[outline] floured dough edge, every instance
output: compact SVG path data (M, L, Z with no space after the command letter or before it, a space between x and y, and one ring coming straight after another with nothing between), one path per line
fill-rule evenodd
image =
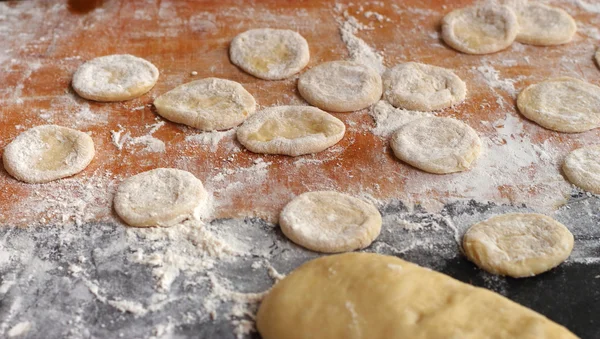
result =
M586 191L596 194L600 194L600 172L594 172L592 168L582 168L580 162L582 154L589 150L594 150L600 155L600 145L596 145L594 146L588 146L577 149L569 153L563 162L562 169L568 181L573 184ZM600 163L600 159L596 159L599 163Z

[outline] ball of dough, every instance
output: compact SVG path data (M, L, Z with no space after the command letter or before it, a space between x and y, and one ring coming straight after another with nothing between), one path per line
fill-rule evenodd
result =
M367 66L353 62L345 61L334 61L324 63L312 68L301 75L298 81L298 88L299 92L304 99L311 104L325 110L336 112L346 112L359 110L367 107L375 103L380 99L382 92L382 81L379 73Z
M430 117L414 120L400 127L392 136L390 144L395 156L401 160L413 166L430 173L443 174L464 171L468 169L473 161L479 156L481 149L481 141L475 130L463 122L451 118Z
M92 160L95 153L93 140L88 134L68 128L54 125L42 125L30 129L22 133L6 146L3 155L3 164L8 173L17 179L29 183L43 183L71 176L80 172L86 168Z
M369 246L380 233L382 221L381 216L375 206L352 196L332 191L317 191L301 194L286 205L280 215L279 221L281 229L288 238L297 244L314 251L332 253L351 251Z
M519 30L515 40L522 43L542 46L557 45L567 43L571 41L577 29L576 21L566 12L558 8L551 7L540 3L529 3L525 5L518 7L516 11L519 26Z
M309 49L308 44L304 38L298 33L294 31L283 29L276 29L264 28L249 30L238 35L231 42L229 53L231 62L253 76L267 80L279 80L287 78L297 73L305 67L309 60Z
M343 138L345 131L345 126L342 121L327 113L317 108L308 106L279 106L267 108L256 113L248 118L237 130L237 140L249 150L256 153L279 154L295 156L320 152L334 145Z
M569 256L572 250L574 240L573 236L564 225L547 216L539 214L533 214L512 213L496 216L471 226L463 238L463 247L466 257L482 269L494 274L506 275L516 278L533 276L547 271L559 265Z
M562 77L544 81L538 84L530 85L520 93L517 99L517 105L521 113L527 118L548 129L563 132L573 133L582 132L596 128L600 126L600 87L588 83L577 79L566 77Z
M107 55L109 56L98 57L87 62L80 66L75 73L72 80L72 87L81 97L92 100L109 102L129 100L142 95L152 89L158 80L159 72L157 68L151 63L141 58L130 55Z
M442 38L451 47L461 52L469 54L485 54L494 53L509 47L516 38L518 31L518 25L517 18L513 10L508 7L494 4L487 4L488 5L473 6L455 10L446 15L442 21Z
M181 85L157 98L154 102L158 114L169 120L207 131L228 129L239 125L250 115L255 112L256 103L252 95L245 90L238 82L216 78L206 78Z
M128 225L139 227L162 226L171 226L193 217L196 210L206 204L208 195L203 186L202 182L189 172L171 168L158 168L135 175L125 180L119 185L114 198L114 207L116 212Z
M384 92L384 98L394 106L410 110L425 111L439 110L445 108L450 107L463 101L466 95L466 85L458 76L451 71L443 68L414 62L408 62L396 66L386 71L383 76Z
M443 274L410 263L395 257L369 253L347 253L327 256L312 260L297 268L274 286L263 300L257 315L257 328L263 339L348 339L352 338L379 339L409 339L413 338L434 339L458 338L465 339L495 338L502 339L576 339L577 337L566 329L541 315L489 290L468 285Z
M600 194L600 146L588 146L572 151L566 158L562 167L565 174L568 180L575 185L585 190L596 194Z

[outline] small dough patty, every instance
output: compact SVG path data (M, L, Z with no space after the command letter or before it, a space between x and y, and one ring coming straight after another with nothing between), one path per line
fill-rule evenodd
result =
M354 252L321 257L310 261L297 268L274 286L263 300L257 313L257 329L263 339L410 339L414 338L427 339L480 339L484 338L511 339L577 339L573 333L543 316L491 291L463 283L448 276L410 263L395 257L370 253L358 253Z
M572 151L566 158L562 167L565 174L568 180L575 185L585 190L596 194L600 194L600 146L588 146Z
M527 87L518 95L517 104L520 112L527 118L548 129L563 132L573 133L582 132L596 128L600 126L600 87L588 83L577 79L566 77L562 77L544 81Z
M158 114L169 120L207 131L229 129L242 123L247 117L255 112L256 102L252 95L245 90L238 82L216 78L206 78L181 85L157 98L154 102Z
M439 110L445 108L450 107L463 101L466 95L466 85L458 76L451 71L443 68L414 62L408 62L396 66L386 71L383 77L384 91L384 98L394 106L398 108L402 108L410 110L425 111Z
M81 97L92 100L109 102L114 101L121 101L133 99L147 92L155 86L159 76L159 71L153 64L141 58L130 55L109 55L95 58L89 61L80 66L75 73L72 80L72 87Z
M350 251L367 247L380 233L382 218L375 206L346 194L330 191L317 191L302 194L297 197L287 204L280 214L279 223L284 234L295 243L311 250L326 253L333 253Z
M392 149L397 158L413 166L430 173L443 174L464 171L468 169L473 161L479 156L481 148L481 141L475 130L463 122L451 118L429 117L412 121L402 126L392 135L391 144Z
M201 181L192 174L186 171L170 168L159 168L141 173L124 180L119 186L114 198L114 207L116 212L128 225L139 227L164 226L172 226L192 217L197 208L207 203L207 194Z
M298 81L298 88L299 92L304 99L311 104L325 110L336 112L347 112L359 110L367 107L375 103L380 99L382 92L382 81L379 73L367 66L353 62L345 61L334 61L324 63L312 68L301 75Z
M496 216L471 226L463 238L463 247L466 257L482 269L494 274L506 275L517 278L533 276L547 271L559 265L569 256L572 250L574 240L573 236L565 226L553 219L544 215L531 213L527 214L517 213Z
M471 54L483 54L494 53L509 47L516 38L518 31L518 24L516 15L509 7L492 4L476 6L467 7L455 10L446 15L442 21L442 37L447 44L453 48L464 53Z
M54 125L42 125L30 129L22 133L6 146L3 155L3 164L8 173L17 179L29 183L43 183L71 176L80 172L86 168L92 160L95 154L93 141L88 134L68 128Z
M334 145L342 139L345 132L345 126L342 121L327 113L315 107L305 106L278 106L265 109L249 117L237 130L237 138L239 142L252 152L270 154L279 154L295 156L320 152Z
M567 43L571 41L577 29L576 21L566 12L561 9L552 7L538 3L529 3L525 5L518 7L516 11L519 25L519 31L515 40L521 43L544 46L555 45Z
M308 44L304 38L298 33L292 30L263 28L249 30L236 36L231 43L229 53L231 62L250 74L261 79L272 80L279 80L287 78L297 73L307 65L310 56Z

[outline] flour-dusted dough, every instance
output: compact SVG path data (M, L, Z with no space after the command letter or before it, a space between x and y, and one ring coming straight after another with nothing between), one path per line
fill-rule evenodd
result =
M280 214L279 223L284 234L294 242L310 250L327 253L333 253L351 251L369 246L380 233L382 222L381 216L375 206L362 200L349 195L332 191L316 191L302 194L297 197L287 204Z
M517 36L515 40L522 43L542 46L563 44L571 41L577 29L576 21L566 12L561 9L548 6L543 4L533 2L519 7L515 10L518 19L519 29Z
M336 112L346 112L359 110L367 107L375 103L381 98L382 92L382 82L381 77L378 72L367 66L358 63L346 61L334 61L321 64L309 70L300 76L298 83L298 88L299 92L304 99L311 104L325 110Z
M479 156L481 148L481 141L475 130L463 122L450 118L428 117L409 122L398 129L393 135L390 143L394 153L399 159L415 167L431 173L442 174L463 171L467 170L475 159Z
M3 164L8 173L17 179L29 183L43 183L71 176L80 172L87 167L92 160L95 153L93 140L88 134L68 128L54 125L42 125L30 129L22 133L6 146L3 155Z
M250 74L261 79L272 80L278 80L287 78L297 73L305 67L309 60L309 49L307 41L298 33L292 30L263 28L249 30L236 36L231 43L229 53L231 62Z
M164 226L171 226L193 217L196 210L206 204L208 195L203 186L202 182L189 172L171 168L158 168L135 175L123 181L119 186L114 198L114 207L116 212L128 225L139 227Z
M267 108L256 113L248 118L237 130L237 140L249 150L256 153L279 154L294 156L320 152L334 145L342 139L345 132L345 126L342 121L327 113L315 107L305 106L279 106Z
M577 79L566 77L562 77L544 81L540 83L529 86L520 93L517 100L517 104L520 111L524 116L544 127L555 131L572 133L583 132L600 126L600 87L588 83Z
M482 269L494 274L506 275L517 278L533 276L547 271L559 265L569 256L572 250L574 240L573 236L566 227L557 221L547 216L533 213L511 213L493 217L470 227L463 237L463 247L466 257Z
M157 98L154 102L158 114L169 120L207 131L229 129L242 123L247 117L255 112L256 103L252 95L245 90L238 82L216 78L206 78L181 85Z
M470 54L485 54L497 52L506 48L511 45L518 33L518 25L517 18L513 10L506 6L487 4L488 5L473 6L455 10L446 15L442 21L442 37L447 44L453 48L459 51Z
M127 55L111 55L98 57L87 62L80 66L75 73L72 80L72 87L81 97L92 100L109 102L112 101L121 101L133 99L147 92L155 86L159 76L159 71L153 64L141 58L125 54Z
M257 328L263 339L360 339L409 339L413 338L428 339L480 339L484 338L507 339L574 339L578 338L566 329L541 315L489 290L468 285L443 274L418 266L395 257L370 253L354 253L327 256L312 260L297 268L274 286L263 300L257 315Z
M384 94L384 98L394 106L410 110L425 111L437 110L450 107L463 101L466 95L466 85L458 76L451 71L440 67L413 62L408 62L396 66L386 71L383 76Z
M566 158L562 167L565 174L568 180L575 185L585 190L596 194L600 194L600 146L588 146L572 151Z

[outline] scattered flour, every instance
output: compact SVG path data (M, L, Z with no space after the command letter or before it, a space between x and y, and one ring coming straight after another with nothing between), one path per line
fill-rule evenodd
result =
M375 122L375 127L372 129L372 133L378 136L387 137L400 127L409 122L421 118L434 116L434 113L428 112L413 111L396 108L384 100L381 100L370 108L369 113L373 118Z
M130 145L134 146L137 145L143 146L141 152L162 153L166 152L166 147L163 141L153 136L156 131L166 123L163 121L157 121L156 123L145 126L148 130L146 134L138 137L132 137L130 133L126 129L119 125L119 131L110 131L111 135L111 139L113 143L118 150L122 150L125 146Z
M185 139L186 142L208 146L209 150L213 152L217 151L219 143L223 138L232 138L236 133L236 129L231 129L226 131L222 131L204 132L186 136Z

